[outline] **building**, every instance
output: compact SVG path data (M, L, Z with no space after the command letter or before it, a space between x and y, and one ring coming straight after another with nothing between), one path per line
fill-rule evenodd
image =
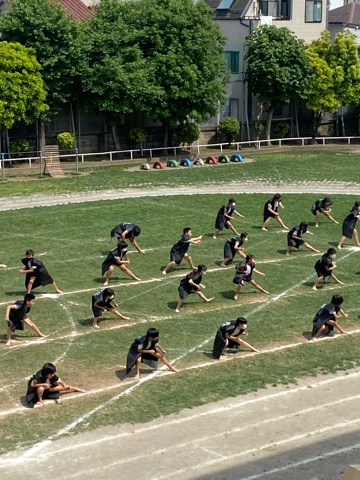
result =
M298 37L309 43L320 36L321 32L327 28L328 16L328 0L305 0L301 2L297 0L206 0L207 4L212 8L214 20L218 23L227 40L225 51L228 66L231 72L231 79L227 103L220 113L220 117L229 116L237 118L242 125L242 139L247 140L251 138L250 124L256 113L256 105L251 106L251 100L248 96L245 78L246 67L245 62L245 41L251 30L262 24L270 24L280 27L287 27ZM285 107L282 111L277 111L273 119L291 120L292 112ZM213 124L215 119L211 119Z
M331 39L333 40L336 34L340 32L344 31L345 28L350 30L356 37L356 41L360 50L360 2L358 3L353 3L334 9L329 12L329 20L328 29L331 35Z
M85 20L91 13L91 7L80 0L51 0L53 4L59 3L63 6L66 12L75 20ZM4 12L8 11L11 5L11 0L0 0L0 12Z

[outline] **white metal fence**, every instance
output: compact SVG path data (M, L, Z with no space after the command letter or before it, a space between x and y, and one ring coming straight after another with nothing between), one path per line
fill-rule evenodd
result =
M206 155L206 150L219 149L219 153L223 153L224 149L228 150L229 143L219 143L215 144L211 144L183 146L156 148L147 148L131 150L112 151L96 153L80 153L76 150L70 154L59 155L59 160L67 160L67 163L74 163L76 171L78 171L79 163L84 163L88 160L97 161L107 161L111 162L117 157L121 156L123 160L148 158L152 159L156 156L161 156L165 151L168 157L180 155L184 150L191 150L192 154L201 155ZM288 138L239 142L232 142L232 149L239 151L244 147L253 147L260 149L269 145L281 147L285 145L298 146L304 147L314 140L312 137L296 137L292 138ZM14 163L27 163L28 167L40 169L40 176L43 172L45 158L41 151L38 155L18 158L7 158L7 154L1 153L0 166L2 173L2 177L4 180L6 167L9 162ZM360 136L348 136L344 137L316 137L315 142L321 145L338 144L340 143L350 145L353 143L360 143Z

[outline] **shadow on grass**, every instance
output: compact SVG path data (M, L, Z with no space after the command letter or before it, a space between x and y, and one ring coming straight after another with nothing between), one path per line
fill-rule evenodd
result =
M228 299L234 300L235 288L234 290L218 292L223 298Z
M287 250L285 249L278 249L277 252L282 255L286 255ZM291 253L291 254L292 255L294 252Z
M167 306L168 304L168 306L171 310L175 310L178 302L174 301L172 302L168 302Z
M89 317L87 318L78 320L78 323L84 326L91 326L93 321L93 317ZM100 323L100 321L97 322Z
M110 280L110 282L114 282L115 283L124 280L124 278L123 277L119 277L115 275L113 275ZM93 281L97 283L102 284L105 282L105 277L95 277L97 278L93 278ZM126 276L125 278L131 278L127 276ZM109 286L110 287L111 287L110 283Z
M310 340L311 340L312 336L312 332L310 331L304 331L302 334L305 339Z
M122 382L127 380L134 381L134 377L135 373L134 366L131 371L127 374L125 368L115 370L115 374L118 379ZM140 377L143 375L153 374L156 370L152 370L140 368Z
M7 295L14 296L14 295L21 296L23 299L24 295L25 297L26 291L22 290L23 291L9 291L3 292ZM39 293L44 293L42 292L34 292L34 294Z

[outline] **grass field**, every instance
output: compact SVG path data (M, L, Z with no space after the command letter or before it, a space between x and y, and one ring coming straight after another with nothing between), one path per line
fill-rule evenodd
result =
M0 409L3 413L0 447L2 453L42 441L100 426L145 421L182 409L249 392L268 385L294 382L303 376L350 368L360 363L360 348L358 340L359 300L357 291L360 272L358 265L359 252L347 241L347 247L338 252L336 274L346 285L329 284L315 292L310 288L315 278L314 263L319 256L303 248L286 258L286 235L274 221L267 232L260 231L263 205L270 195L236 195L237 209L247 217L234 221L240 231L248 231L250 238L245 250L255 255L258 268L267 276L254 278L271 293L266 296L246 285L238 301L234 301L233 267L220 269L224 242L230 236L224 232L216 241L211 238L217 210L229 197L220 194L146 198L78 204L0 212L1 226L0 261L10 267L0 272L0 295L3 319L6 305L24 294L24 276L17 272L26 249L33 248L65 293L55 297L43 295L53 291L45 287L36 290L37 300L30 316L49 337L39 341L28 327L18 335L22 341L7 349L4 340L0 346ZM114 244L110 237L111 227L124 220L134 221L143 228L138 242L147 251L144 256L131 249L131 268L143 281L135 282L118 270L111 280L121 312L131 317L130 321L119 320L107 313L98 330L91 328L91 295L102 286L101 261ZM194 235L205 235L201 245L189 247L195 264L205 263L209 270L204 279L207 295L216 297L212 303L206 305L197 296L191 295L179 315L174 312L180 278L189 271L186 262L165 276L160 273L168 260L169 250L185 226L192 226ZM33 410L18 407L30 375L46 361L56 363L61 378L88 390L87 394L64 398L62 405ZM128 348L135 336L144 334L149 326L159 327L161 344L166 348L168 357L180 371L177 375L161 371L154 374L143 368L142 381L136 383L122 375ZM217 326L240 315L249 319L249 342L263 353L254 355L244 350L228 357L229 361L219 362L212 359L210 354ZM308 342L313 317L320 305L328 301L335 292L345 297L344 309L350 316L342 320L342 326L354 334L316 343ZM303 220L313 221L310 208L317 195L286 195L282 215L286 224L291 227ZM342 228L324 219L307 241L323 252L338 243ZM333 196L333 216L341 222L356 198L352 196ZM258 161L266 172L266 161L279 161L269 157ZM309 166L305 161L302 179L307 179ZM347 169L339 179L349 181Z

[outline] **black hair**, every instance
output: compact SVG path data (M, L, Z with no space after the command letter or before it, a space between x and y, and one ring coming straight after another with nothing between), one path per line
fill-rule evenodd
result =
M281 200L281 198L282 198L280 193L276 193L273 198L273 199L277 200Z
M327 205L331 205L333 203L331 199L329 197L325 197L323 200L323 203Z
M132 235L135 237L139 236L141 232L141 228L138 226L136 224L132 231Z
M34 255L34 251L32 249L28 249L26 252L26 256L29 255L35 256Z
M55 374L56 370L56 368L54 364L50 363L45 363L42 368L41 371L41 375L44 377L49 374Z
M159 332L156 328L152 327L147 330L146 336L147 340L149 337L155 338L159 337Z
M191 227L186 227L183 229L183 233L184 235L188 233L191 229Z
M114 296L115 294L114 290L110 288L105 288L103 292L104 295L107 296Z
M247 232L243 232L240 234L240 238L244 238L249 237L249 234Z
M201 265L198 265L197 269L198 273L202 273L207 271L207 266L203 264L199 264Z
M241 324L247 324L248 322L246 318L242 317L238 317L236 320L236 326L240 325Z
M309 225L308 222L304 221L302 221L299 226L299 227L303 234L304 233L305 233Z
M246 263L252 259L254 259L254 255L250 254L246 255L245 261Z
M24 299L25 303L27 301L31 301L35 299L35 295L34 295L31 293L27 293L26 295L25 293Z
M118 252L122 252L127 251L128 247L128 245L125 241L121 240L118 243L118 244L117 248Z
M335 305L336 306L340 306L343 302L344 301L342 296L338 295L333 295L332 300L331 298L331 303Z
M331 255L336 254L336 250L333 248L329 248L326 253L326 255Z
M234 198L230 198L228 202L229 204L232 203L236 203L236 202Z

